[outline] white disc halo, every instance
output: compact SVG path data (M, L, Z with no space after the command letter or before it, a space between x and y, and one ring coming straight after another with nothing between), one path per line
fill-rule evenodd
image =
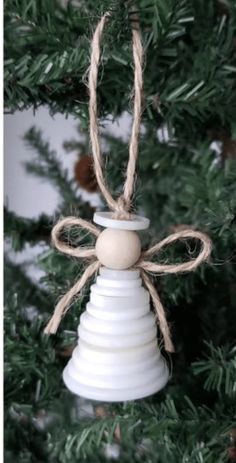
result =
M131 231L143 230L147 229L149 227L150 221L148 218L139 216L132 214L131 215L129 220L115 219L112 218L113 213L111 212L95 212L93 217L93 221L97 224L107 228L110 228L124 230L133 230Z

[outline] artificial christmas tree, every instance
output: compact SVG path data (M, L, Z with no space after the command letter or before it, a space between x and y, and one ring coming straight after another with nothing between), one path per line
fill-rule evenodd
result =
M143 114L143 131L140 143L139 171L134 202L151 220L150 237L144 237L144 247L156 236L161 238L186 224L207 232L214 242L211 264L187 276L158 278L157 286L171 323L176 351L172 357L173 374L168 386L156 396L135 403L110 405L109 411L97 415L95 405L76 400L67 392L60 380L66 361L61 353L72 349L76 341L75 327L78 323L78 314L84 312L87 296L75 303L57 333L49 338L42 333L45 323L52 311L54 300L71 287L71 281L83 273L82 267L51 250L44 252L37 262L46 273L41 286L32 282L25 272L25 268L6 258L5 297L5 379L5 434L6 462L40 462L99 461L115 458L122 462L139 461L168 463L185 461L221 463L229 461L230 434L235 426L235 353L234 345L236 318L235 295L235 184L236 174L235 159L219 146L218 155L210 148L211 143L222 139L220 134L227 133L230 140L235 141L235 41L236 15L235 2L199 1L171 0L143 0L136 4L146 55L144 75ZM132 90L130 3L105 0L101 2L74 2L62 8L57 1L30 2L10 0L5 2L5 58L5 105L7 112L47 103L52 113L59 112L75 114L82 129L88 128L88 94L84 79L89 63L90 39L100 16L109 9L113 18L104 36L103 71L99 79L99 112L104 121L110 113L115 117L130 109L130 97ZM93 212L81 199L39 131L33 127L24 138L38 155L28 163L28 171L51 181L60 192L62 199L55 216L68 215L72 204L80 217L91 219ZM49 247L49 230L53 218L44 216L26 220L6 210L6 233L16 251L42 241ZM122 139L103 133L104 153L109 183L117 193L123 183L122 173L127 157L127 143ZM185 250L180 244L174 255L170 247L158 256L158 263L183 261ZM75 231L68 236L71 246L90 245L90 237ZM165 124L167 136L161 139L159 130ZM86 139L80 153L89 152Z

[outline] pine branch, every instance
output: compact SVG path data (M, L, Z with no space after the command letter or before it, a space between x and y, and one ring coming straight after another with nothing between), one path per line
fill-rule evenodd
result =
M58 190L62 198L69 203L76 204L79 202L72 185L72 180L69 180L67 171L63 168L61 163L57 157L55 151L51 150L48 142L43 140L41 131L33 127L24 135L24 140L31 149L35 152L36 156L32 161L27 161L25 165L28 172L41 178L50 180Z
M205 378L204 387L207 391L217 391L221 398L225 395L231 398L236 395L236 363L235 348L231 348L228 346L218 347L214 347L212 343L205 342L209 353L205 355L205 359L193 363L193 370L195 375L200 375Z
M48 307L50 307L51 303L48 292L41 288L30 279L26 274L25 270L24 265L16 264L9 259L8 256L5 256L5 264L4 271L5 275L4 282L4 291L6 298L6 304L8 300L8 292L11 297L11 291L17 295L17 306L28 306L32 305L37 307L46 311Z
M103 461L106 444L112 443L120 446L120 454L119 461L126 463L131 461L138 462L143 461L155 463L172 463L186 460L195 463L206 460L212 463L222 463L228 461L224 447L227 441L227 433L232 425L232 414L227 417L218 410L211 411L203 407L197 407L186 397L181 410L172 399L168 398L160 405L143 401L142 405L121 406L115 417L108 416L88 424L71 426L70 431L59 428L57 435L48 435L48 445L51 450L50 455L53 462L67 463L72 460L77 462L81 459L87 462L92 462L96 451L97 461ZM116 433L118 427L120 438L118 438ZM177 435L178 439L173 438Z
M5 349L4 354L5 362L4 366L5 378L5 406L8 414L10 411L10 407L18 407L30 411L31 417L37 409L44 407L47 402L48 395L52 398L57 398L60 393L61 388L58 376L59 368L61 368L59 356L57 358L54 346L55 340L51 339L43 334L43 328L45 325L45 320L39 312L32 321L28 318L25 310L32 301L27 297L26 301L22 303L22 296L19 291L15 292L8 288L5 309ZM39 310L48 306L48 302L42 303ZM41 293L41 302L43 293L43 290ZM17 397L14 395L17 389Z
M4 232L6 236L11 238L12 248L16 251L21 251L28 242L32 246L42 241L49 243L50 241L50 237L52 221L52 218L45 214L41 214L37 219L32 219L24 218L17 216L14 212L10 211L6 208L4 208L4 224L5 222Z
M51 150L48 142L44 141L41 131L34 127L32 127L24 136L24 140L31 149L35 152L35 156L32 161L27 161L25 165L27 172L51 182L59 192L62 199L62 203L58 211L56 211L56 215L67 214L79 214L85 218L91 218L93 211L90 205L80 200L79 195L76 194L76 188L73 179L69 179L67 170L63 168L62 164L55 151Z
M100 14L108 8L113 11L113 19L108 25L104 36L103 73L99 87L99 92L101 115L113 114L115 116L128 108L133 84L132 57L130 44L129 3L104 1L86 4L82 3L76 8L69 7L64 10L60 8L58 2L50 1L40 2L32 1L30 6L9 0L6 4L6 72L5 76L6 104L8 110L44 104L49 104L52 113L58 111L74 113L82 119L85 126L88 122L87 104L88 98L87 89L84 83L84 76L89 64L89 43L92 32ZM207 5L201 0L196 7L195 2L186 0L170 0L164 4L161 0L142 0L138 7L146 54L146 62L144 74L146 109L143 114L143 119L155 122L160 115L183 130L188 118L188 131L195 133L203 123L216 116L224 123L230 124L236 113L235 100L236 102L234 43L236 13L234 6L230 7L230 18L227 22L215 8L215 2L210 0ZM202 21L202 16L206 17L208 21Z

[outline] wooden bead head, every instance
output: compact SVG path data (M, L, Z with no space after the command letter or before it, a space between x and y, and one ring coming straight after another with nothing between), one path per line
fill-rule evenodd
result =
M95 249L98 260L106 267L111 269L120 270L124 270L129 268L133 266L139 259L141 252L141 244L140 239L137 233L133 231L108 228L100 233L96 242Z

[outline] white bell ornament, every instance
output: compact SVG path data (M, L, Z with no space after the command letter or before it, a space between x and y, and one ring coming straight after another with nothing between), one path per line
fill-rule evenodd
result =
M73 393L90 399L109 402L135 400L151 395L163 388L168 380L169 372L166 364L160 353L157 341L157 331L155 318L150 309L149 292L143 288L138 270L114 270L102 267L95 283L91 287L90 299L85 312L81 315L78 330L79 340L71 358L63 373L63 378L66 385Z
M191 271L210 255L211 245L209 238L203 233L191 230L183 231L169 236L143 253L136 231L148 228L149 223L148 219L132 215L128 219L116 220L110 212L94 214L94 222L107 228L103 232L82 219L72 217L63 219L53 228L53 240L56 247L62 252L77 257L89 257L93 260L82 276L57 304L53 315L45 329L45 333L55 333L60 321L68 306L83 287L88 279L99 271L96 281L91 287L90 296L85 312L81 315L78 330L78 344L63 374L65 384L75 394L90 399L109 402L135 400L154 394L164 387L169 378L168 366L160 353L157 341L157 329L155 317L150 309L150 295L155 309L166 352L174 352L169 329L164 310L156 290L148 276L147 271L161 273L175 273ZM181 238L198 239L202 244L201 251L196 258L180 264L162 264L154 263L149 260L152 255L168 244L177 241ZM94 248L74 248L60 240L61 231L68 225L79 226L88 230L96 236L97 240ZM107 253L106 245L109 249Z

